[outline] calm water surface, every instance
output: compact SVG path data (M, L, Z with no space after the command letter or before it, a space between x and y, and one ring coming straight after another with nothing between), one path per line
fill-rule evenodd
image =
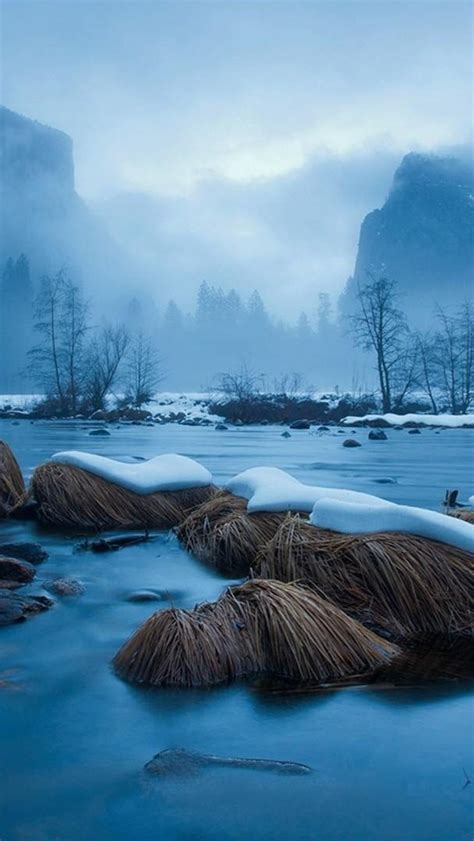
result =
M65 536L24 523L0 524L0 539L40 539L51 556L38 570L37 581L64 574L82 579L87 591L81 598L57 600L55 608L23 624L0 629L0 671L11 670L11 687L0 689L1 732L0 841L118 841L162 839L169 841L236 841L242 839L298 839L308 841L473 841L474 784L464 788L464 767L474 781L472 687L468 683L395 689L361 688L303 696L271 695L244 683L208 691L143 690L122 683L110 672L110 659L129 633L154 610L154 605L125 602L126 593L148 587L169 592L172 603L183 608L217 596L227 582L185 554L171 535L161 533L154 542L103 556L77 551L78 536ZM174 426L112 428L110 439L88 437L84 424L11 422L0 421L0 436L13 447L26 474L57 450L76 448L118 457L177 451L203 461L220 483L241 469L260 464L280 466L305 481L377 493L389 499L438 509L446 488L460 488L460 499L472 493L474 430L424 431L418 435L388 430L388 442L368 442L366 430L356 431L364 446L350 450L342 448L343 435L294 432L289 440L281 438L281 428L265 427L216 432L212 429ZM172 746L225 755L263 757L307 763L315 768L313 775L293 778L240 769L212 769L192 779L160 781L146 777L141 768L156 752Z

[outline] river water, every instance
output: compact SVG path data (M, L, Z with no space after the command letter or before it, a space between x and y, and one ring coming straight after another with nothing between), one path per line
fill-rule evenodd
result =
M42 580L64 574L81 579L87 589L82 597L57 599L56 607L21 624L0 629L0 672L9 672L0 691L1 731L0 841L226 841L245 839L316 841L472 841L474 784L465 786L464 768L474 782L472 684L465 682L410 687L363 687L301 695L274 694L245 682L211 690L138 689L121 681L110 671L110 660L123 641L157 606L125 601L132 590L151 588L166 592L174 605L184 608L217 596L228 581L202 566L179 547L173 535L160 533L155 541L101 556L78 550L78 535L63 535L25 522L0 523L0 540L39 540L51 555L37 570L36 593ZM175 450L205 463L219 483L242 469L259 464L280 466L304 481L376 493L392 500L438 509L446 488L459 488L461 499L473 493L474 430L423 431L419 436L388 429L388 442L368 442L366 429L355 432L364 446L348 450L341 446L347 434L294 431L289 439L282 438L280 427L237 428L222 432L209 428L168 426L111 428L111 438L90 438L84 424L0 421L0 436L12 446L26 475L58 449L81 449L116 457L154 455ZM196 777L165 780L144 775L143 766L159 750L178 747L228 756L263 757L307 763L315 769L310 776L287 777L264 771L226 768L205 770Z

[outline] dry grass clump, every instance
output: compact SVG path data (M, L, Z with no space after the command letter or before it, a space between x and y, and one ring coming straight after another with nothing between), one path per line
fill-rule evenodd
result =
M261 512L249 514L247 510L247 500L222 490L194 510L180 525L177 532L186 549L199 559L225 573L237 576L247 574L259 551L273 536L285 518L286 514Z
M228 589L217 602L199 605L193 611L172 609L157 612L136 631L115 656L113 664L118 673L129 680L150 685L193 686L208 686L251 674L264 672L298 681L320 681L371 672L385 664L398 653L398 649L377 636L314 593L294 585L273 581L251 580L240 586Z
M362 622L402 635L424 632L443 633L465 633L471 631L473 613L474 555L451 546L408 534L390 533L347 535L320 530L296 517L288 517L273 538L262 551L256 563L256 572L260 577L285 581L301 579L309 583L324 597Z
M217 491L213 485L170 492L158 492L146 495L140 495L75 466L56 463L48 463L37 467L32 478L30 492L38 504L37 514L40 520L59 526L74 527L99 531L105 529L150 528L172 528L182 521L191 509L214 495Z
M465 508L465 509L460 508L449 512L449 515L462 520L474 524L474 509Z
M4 442L0 440L0 519L8 516L14 511L24 504L27 495L21 471L17 461L10 447Z

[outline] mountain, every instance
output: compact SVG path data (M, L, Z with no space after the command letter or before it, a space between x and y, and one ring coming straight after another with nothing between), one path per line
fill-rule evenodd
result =
M444 306L452 305L472 294L474 259L474 186L473 169L470 163L457 158L421 155L412 153L405 156L395 174L390 192L384 206L368 214L362 223L354 275L349 280L341 302L342 311L347 312L353 309L357 285L367 282L369 273L377 277L383 275L396 281L402 296L402 304L413 322L420 325L426 324L431 319L435 303Z
M24 385L25 348L31 345L32 301L40 276L66 268L73 279L82 284L86 294L102 312L110 313L116 298L134 275L133 268L100 219L95 216L75 191L74 178L73 145L71 138L65 133L20 115L0 106L0 334L0 351L1 355L0 388L10 391ZM20 302L26 297L19 288L20 282L25 283L29 299L19 312ZM13 342L11 335L12 325L23 326ZM25 257L27 262L28 282L25 281ZM23 311L28 304L29 316Z
M8 258L17 259L22 252L27 256L34 277L66 267L77 279L83 282L86 291L96 293L105 288L107 281L115 279L115 288L128 267L118 245L112 238L103 223L90 209L75 191L74 178L73 145L71 138L65 133L0 107L0 187L2 194L0 213L1 232L0 255L3 265Z

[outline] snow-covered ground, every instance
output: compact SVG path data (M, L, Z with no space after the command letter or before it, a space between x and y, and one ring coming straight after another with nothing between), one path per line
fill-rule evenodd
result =
M347 416L341 420L341 425L350 426L364 422L370 422L380 420L384 421L391 426L401 426L413 423L439 427L456 428L468 426L474 426L474 414L455 415L449 414L437 414L410 413L404 414L387 413L383 414L369 414L362 416Z
M6 411L8 407L17 411L27 411L31 409L35 403L44 398L44 395L40 394L2 394L0 397L0 411Z
M75 466L115 484L141 495L151 494L160 491L175 491L189 488L204 487L210 485L212 481L212 475L207 469L193 459L178 454L167 454L159 455L151 459L134 463L127 463L95 454L79 451L64 451L52 455L52 461L57 463Z
M160 415L164 417L183 416L185 420L206 420L214 422L222 421L221 417L210 413L208 409L210 398L209 393L199 392L182 393L176 392L161 392L156 394L155 398L142 406L144 410L155 416ZM33 409L34 405L45 397L41 394L6 394L0 396L0 411L12 410L16 412L22 411L27 412ZM112 400L109 407L112 408Z

